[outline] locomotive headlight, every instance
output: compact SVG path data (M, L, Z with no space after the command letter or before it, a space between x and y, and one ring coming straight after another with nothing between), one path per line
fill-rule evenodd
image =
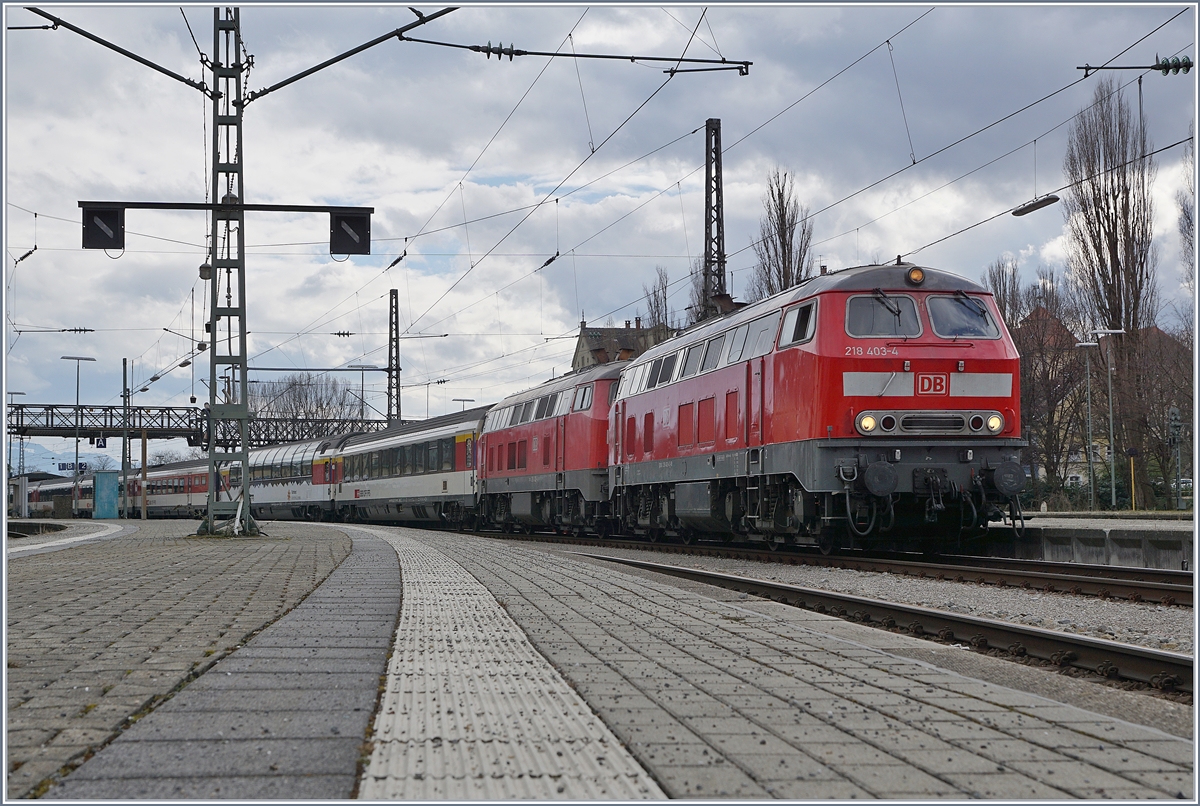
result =
M993 414L988 417L986 423L988 430L992 433L998 433L1002 430L1004 423L1003 418L997 414Z
M859 430L864 433L871 433L877 428L877 421L875 417L868 414L860 417L859 422Z
M911 267L907 273L907 281L914 285L920 285L925 278L923 269L919 267Z

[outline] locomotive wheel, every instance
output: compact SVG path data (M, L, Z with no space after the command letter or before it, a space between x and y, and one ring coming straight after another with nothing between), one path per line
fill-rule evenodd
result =
M651 528L646 533L648 541L652 543L659 543L663 538L663 532L661 529Z
M786 538L780 537L781 536L767 535L766 542L768 550L774 552L786 546Z
M834 541L832 535L827 532L824 532L818 537L817 546L820 551L823 555L829 555L832 553L834 546Z
M596 525L596 532L598 537L602 540L607 539L611 534L611 530L609 522L606 520L599 520Z
M532 535L534 531L534 528L532 524L524 524L521 528L522 533L526 535Z
M697 535L693 530L687 529L680 530L680 539L683 544L688 545L693 545L697 539Z

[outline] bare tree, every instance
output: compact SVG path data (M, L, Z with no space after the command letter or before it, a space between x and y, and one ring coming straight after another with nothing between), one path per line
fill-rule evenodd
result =
M669 276L663 266L655 266L656 278L652 285L648 287L643 285L647 308L646 323L648 328L668 330L674 327L668 301Z
M1124 330L1129 335L1156 321L1158 298L1156 284L1157 254L1153 244L1153 208L1152 189L1157 170L1153 157L1142 157L1151 147L1141 124L1135 121L1122 93L1110 77L1097 83L1094 103L1079 114L1070 132L1063 168L1071 185L1064 195L1064 214L1068 229L1068 269L1083 292L1083 299L1099 327Z
M302 372L286 376L280 380L250 385L249 408L259 417L302 419L357 419L360 411L359 392L349 383L344 383L328 375L308 372Z
M1149 403L1143 391L1150 388L1155 367L1141 361L1144 352L1139 343L1145 329L1155 327L1159 304L1156 282L1157 252L1153 243L1153 184L1157 169L1152 157L1144 156L1151 148L1141 121L1135 119L1120 89L1112 78L1103 78L1095 88L1094 103L1078 115L1069 134L1064 169L1070 184L1063 198L1068 237L1067 265L1087 317L1097 328L1123 330L1125 335L1110 337L1116 429L1113 458L1146 453L1150 416ZM1135 495L1143 506L1150 489L1146 463L1142 462Z
M1024 318L1017 261L1009 255L1003 255L988 266L982 279L984 286L992 293L1001 315L1010 331Z
M704 282L703 257L694 259L689 276L690 282L689 303L687 309L687 317L686 321L688 325L696 324L705 318L706 304Z
M91 467L92 471L100 471L112 469L116 466L116 462L111 456L105 455L99 455L93 460Z
M1084 431L1085 357L1076 346L1077 340L1071 326L1079 321L1073 298L1052 268L1038 267L1035 281L1020 289L1018 306L1022 317L1011 333L1021 358L1021 399L1022 417L1030 442L1029 451L1045 471L1049 496L1061 492L1065 485L1071 455L1081 449L1086 440Z
M1177 191L1175 199L1179 210L1178 227L1181 244L1181 250L1183 285L1188 293L1187 299L1177 307L1183 330L1180 335L1190 342L1194 329L1194 315L1193 308L1196 289L1195 280L1195 155L1194 128L1185 146L1184 159L1185 187Z
M759 239L753 246L758 261L747 286L746 298L752 302L796 285L813 274L813 256L811 252L813 225L808 208L802 205L795 196L793 180L786 172L782 173L776 168L771 172L763 199L764 214L760 220Z

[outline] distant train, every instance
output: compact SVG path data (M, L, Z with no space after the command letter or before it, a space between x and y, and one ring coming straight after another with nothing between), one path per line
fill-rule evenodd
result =
M836 547L937 545L982 533L988 521L1021 516L1018 496L1027 481L1020 459L1019 357L990 294L976 283L947 272L899 262L826 273L779 294L692 327L632 360L607 363L562 376L496 404L381 431L260 449L251 452L251 510L256 518L345 520L641 536L650 540L736 540L768 544ZM157 517L196 515L205 508L206 463L195 462L152 468L148 475L148 514ZM226 495L238 495L242 480L225 476ZM31 497L55 485L31 485Z

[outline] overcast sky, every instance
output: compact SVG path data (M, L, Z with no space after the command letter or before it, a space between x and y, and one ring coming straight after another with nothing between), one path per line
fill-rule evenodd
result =
M248 314L251 366L311 368L387 363L388 289L399 288L402 326L410 334L451 334L402 342L405 417L437 415L460 407L453 397L488 403L568 369L580 318L595 326L634 318L658 265L676 282L669 303L683 315L689 267L703 249L704 123L722 120L726 243L735 297L746 287L767 175L776 166L794 176L799 197L814 213L816 251L831 269L905 256L976 280L997 256L1012 254L1029 280L1039 265L1063 267L1063 218L1057 205L1018 219L1007 214L931 246L922 247L1063 185L1062 160L1071 117L1091 101L1098 76L1083 80L1080 64L1150 65L1158 55L1195 55L1196 18L1191 6L789 6L465 7L410 34L453 44L496 44L565 55L501 61L471 52L394 39L249 104L245 116L245 202L374 206L372 255L334 261L328 253L325 215L248 213ZM196 268L206 259L204 214L129 211L126 252L119 256L81 250L79 200L205 201L211 103L200 93L64 29L5 32L6 390L25 391L27 403L73 403L75 366L60 355L95 355L81 370L83 403L119 403L122 356L134 360L134 389L190 353L189 334L202 332L207 294ZM242 8L242 36L254 61L248 88L258 90L416 19L406 7L271 7ZM179 7L44 7L68 21L196 81L206 78ZM1186 76L1144 75L1140 96L1148 137L1157 148L1188 138L1196 90L1196 72ZM1160 288L1166 300L1180 300L1176 192L1183 186L1182 147L1160 153L1155 191ZM174 370L133 399L140 405L181 405L206 400L207 362ZM750 60L751 70L664 75L661 64L571 59L579 53ZM184 6L200 49L212 53L211 6ZM1140 71L1113 71L1136 113ZM384 412L386 386L380 373L366 379L367 402ZM42 22L20 6L5 6L6 27ZM84 334L15 331L93 328Z

